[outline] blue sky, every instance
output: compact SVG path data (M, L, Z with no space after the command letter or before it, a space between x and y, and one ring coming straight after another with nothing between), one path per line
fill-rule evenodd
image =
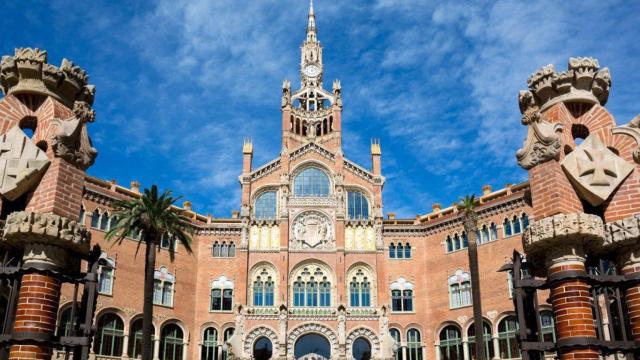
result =
M387 179L384 192L385 210L407 218L430 211L433 201L448 205L467 193L479 193L483 183L497 188L525 180L527 174L516 165L514 152L520 147L525 135L517 105L517 91L526 87L526 78L541 66L551 63L563 71L570 56L592 56L611 69L613 84L608 107L619 123L626 123L640 112L640 26L640 1L514 1L462 2L400 0L316 0L318 35L324 47L325 88L337 77L342 83L344 103L344 148L346 156L369 168L369 138L380 138L383 151L383 172ZM275 158L280 148L280 85L285 78L298 85L299 49L305 33L307 0L245 0L71 1L3 0L0 45L1 54L12 54L15 47L31 46L48 49L50 62L58 65L65 56L86 69L97 87L96 102L97 120L89 129L100 156L88 174L125 184L138 179L145 187L155 183L189 199L197 211L223 218L239 207L242 139L250 136L254 142L256 166Z

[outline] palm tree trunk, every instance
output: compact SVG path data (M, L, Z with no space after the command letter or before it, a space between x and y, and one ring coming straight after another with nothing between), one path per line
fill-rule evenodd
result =
M475 338L476 360L482 360L486 359L485 352L483 323L479 274L479 269L477 249L477 215L473 212L465 214L464 225L468 240L468 251L472 290L473 312L474 322Z
M154 284L154 277L156 254L156 244L155 240L150 242L146 242L144 293L143 318L142 354L142 360L152 360L154 351L153 340L153 306Z

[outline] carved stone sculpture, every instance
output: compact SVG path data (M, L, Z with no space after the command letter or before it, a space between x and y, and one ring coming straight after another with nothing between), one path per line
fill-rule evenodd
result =
M94 98L85 96L88 79L86 72L69 60L63 59L62 64L58 67L47 63L47 51L34 48L16 48L14 56L4 56L0 65L0 87L5 94L38 94L52 97L71 108L76 101L81 99L92 106Z
M608 68L600 68L597 60L589 57L569 58L568 71L557 73L553 65L548 65L535 72L528 80L527 96L520 96L520 109L523 114L531 106L537 106L542 112L556 103L566 101L605 105L608 99L611 83L611 77Z
M0 138L0 193L7 199L12 201L34 188L39 182L49 166L50 162L45 153L32 142L18 126L14 126Z
M308 249L325 250L335 248L335 239L333 225L329 218L320 212L316 211L307 211L297 216L293 221L291 229L292 236L290 242L290 249Z
M24 211L10 213L6 221L3 240L12 245L18 245L24 243L43 243L63 247L81 255L89 255L90 232L86 228L75 221L52 213L36 213Z
M94 115L79 114L81 115L65 120L55 120L58 126L58 130L53 139L52 144L52 148L56 156L62 158L81 169L85 170L93 164L97 155L97 150L92 146L85 123L90 120L83 120L83 118L92 118ZM80 102L75 103L82 108L84 107Z
M585 250L599 248L604 242L605 235L603 220L596 215L581 213L571 213L551 216L531 223L523 235L523 240L524 249L527 255L527 261L537 265L532 268L545 268L539 264L556 257L560 257L564 254L575 253L581 253Z
M552 159L558 159L561 147L559 132L562 131L563 126L557 123L553 124L540 120L540 115L537 107L531 107L523 114L522 123L528 126L527 136L522 149L519 149L516 153L516 157L519 165L527 170Z
M618 156L610 150L601 142L597 136L592 134L585 139L578 147L563 159L561 166L574 186L580 197L596 207L606 201L622 182L633 171L634 166Z

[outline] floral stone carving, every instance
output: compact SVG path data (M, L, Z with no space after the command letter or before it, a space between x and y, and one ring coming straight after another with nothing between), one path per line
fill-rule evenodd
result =
M599 247L604 243L605 234L603 222L601 218L595 215L582 213L572 213L568 214L560 214L548 217L542 219L531 223L523 235L523 243L525 252L527 255L527 260L535 265L557 255L558 257L563 252L576 252L573 250L591 249Z
M610 150L594 135L590 135L573 151L562 160L561 166L574 186L580 197L587 201L592 205L597 206L606 201L617 188L633 170L634 166L618 156Z
M290 241L290 249L307 249L326 250L335 248L335 239L333 225L329 218L321 212L315 211L306 211L296 217L292 224L292 237Z
M45 153L32 142L18 126L14 126L0 138L0 193L7 199L12 201L34 188L37 185L49 166L50 162Z
M640 244L638 240L640 239L640 214L635 215L621 220L610 222L605 224L605 246L619 248L640 248Z
M563 129L563 125L558 123L553 124L540 120L540 115L536 106L525 112L522 119L522 123L528 126L527 136L522 149L519 149L516 153L516 157L519 165L527 170L552 159L558 159L561 147L561 143L559 133Z
M15 246L24 246L30 244L41 244L58 247L69 250L82 256L88 256L90 248L90 233L85 227L70 219L51 213L37 213L21 211L12 213L7 218L4 233L3 240L8 243Z

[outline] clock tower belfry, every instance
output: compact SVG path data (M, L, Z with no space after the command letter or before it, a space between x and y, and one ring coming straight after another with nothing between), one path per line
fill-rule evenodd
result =
M333 84L332 93L323 89L323 77L324 67L322 55L322 47L317 37L317 31L313 0L311 0L309 10L306 37L301 48L301 55L300 72L301 86L299 90L291 92L291 84L287 79L283 83L282 109L283 121L283 146L287 148L292 149L305 143L312 141L316 142L332 150L337 150L341 148L340 131L340 125L342 104L340 83L337 79Z

